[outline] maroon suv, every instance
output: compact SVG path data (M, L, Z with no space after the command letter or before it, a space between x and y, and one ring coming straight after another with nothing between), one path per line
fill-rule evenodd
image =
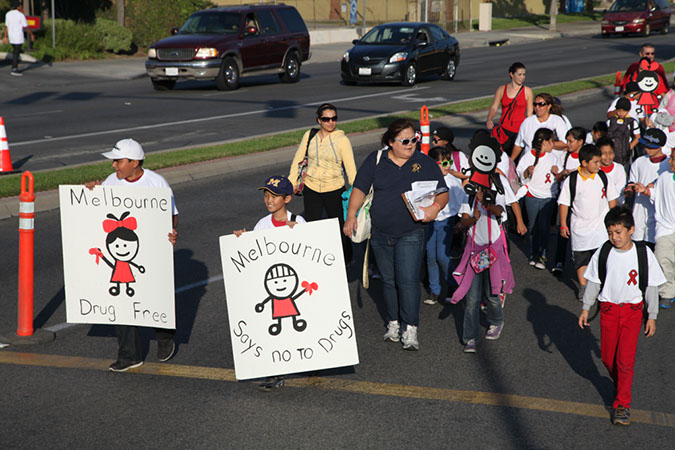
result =
M277 73L282 82L292 83L299 80L301 63L310 58L310 37L303 19L293 6L279 5L239 6L203 10L192 14L180 28L172 30L173 36L160 40L150 47L145 65L155 90L171 90L177 81L186 79L215 80L217 88L221 90L233 90L238 88L241 76Z

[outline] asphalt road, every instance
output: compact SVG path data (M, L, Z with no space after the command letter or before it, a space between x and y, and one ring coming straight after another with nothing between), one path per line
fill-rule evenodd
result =
M241 90L220 93L211 82L181 82L172 92L154 92L148 79L122 80L53 71L47 66L29 70L21 80L4 74L0 90L12 157L18 167L32 170L59 167L98 159L98 151L108 150L118 139L131 136L142 142L148 152L253 136L313 125L313 113L318 104L328 101L338 105L341 121L370 116L493 94L498 85L508 80L507 69L514 61L522 61L528 68L527 84L533 87L623 70L634 61L643 38L605 39L589 36L533 42L519 45L464 49L456 80L448 83L436 76L412 89L394 85L371 85L345 86L340 83L338 60L343 51L337 50L334 62L304 65L301 82L291 85L281 84L276 76L260 76L242 80ZM657 60L675 58L675 46L669 36L653 36L648 39L658 47Z
M156 364L156 343L151 339L145 365L137 373L115 374L105 371L117 352L112 327L79 325L58 331L56 341L38 346L0 349L0 376L3 385L0 406L0 440L5 448L118 448L122 447L181 448L237 447L242 448L384 448L401 446L427 448L670 448L675 437L675 396L671 381L675 366L671 353L675 324L675 311L661 311L655 337L639 342L633 396L634 423L627 429L612 426L604 406L613 389L598 355L599 325L596 319L587 333L575 326L580 307L574 296L570 270L560 279L527 266L523 241L516 238L511 252L517 288L506 302L504 332L497 342L480 341L477 355L463 355L460 334L463 306L421 305L420 352L404 352L399 345L383 343L381 284L375 280L368 291L359 286L356 264L348 272L360 361L359 366L328 371L315 378L295 377L281 391L263 395L252 382L233 382L233 364L222 280L177 293L178 353L169 363ZM174 186L180 214L180 237L175 254L177 288L217 276L221 273L217 238L235 229L252 226L265 212L256 189L267 176L288 171L287 165L246 170ZM64 323L59 211L39 213L36 219L35 325L41 328ZM0 332L16 327L17 245L16 219L0 221L0 285L4 286ZM574 125L588 126L603 116L609 99L599 97L565 105ZM376 146L356 148L358 162ZM300 213L303 204L294 198L290 209ZM458 135L469 136L473 126L457 130Z

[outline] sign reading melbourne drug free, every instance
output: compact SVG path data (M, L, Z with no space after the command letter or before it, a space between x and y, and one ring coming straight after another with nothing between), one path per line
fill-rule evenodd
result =
M331 219L296 225L293 229L286 227L244 233L239 239L235 235L221 236L220 241L221 255L236 379L246 379L346 366L358 364L358 354L338 220Z
M67 321L71 323L114 324L134 325L173 329L175 325L173 249L167 235L172 231L172 208L170 189L97 186L92 191L82 186L63 185L59 187Z

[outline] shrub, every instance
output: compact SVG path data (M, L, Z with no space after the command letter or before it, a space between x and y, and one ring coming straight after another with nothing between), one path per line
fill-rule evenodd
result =
M132 31L135 43L140 47L147 48L155 42L170 35L171 28L180 27L193 12L214 6L207 0L173 0L169 2L162 0L127 0L125 10L127 27Z
M70 20L56 19L55 23L56 39L56 48L52 48L52 24L50 19L44 22L44 31L40 36L36 38L34 45L36 57L43 60L51 60L76 59L80 60L85 59L100 58L104 57L103 34L94 26L82 23L77 23Z
M96 20L95 27L102 36L103 38L103 45L106 51L118 53L121 52L129 52L131 48L133 36L130 30L118 24L114 21L100 18Z

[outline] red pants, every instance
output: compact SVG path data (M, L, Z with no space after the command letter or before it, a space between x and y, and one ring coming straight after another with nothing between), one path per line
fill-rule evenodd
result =
M631 393L637 344L642 324L643 312L643 303L635 304L614 304L607 302L600 302L601 312L600 318L601 332L601 358L611 377L618 393L612 407L616 408L620 405L629 408L631 401Z

